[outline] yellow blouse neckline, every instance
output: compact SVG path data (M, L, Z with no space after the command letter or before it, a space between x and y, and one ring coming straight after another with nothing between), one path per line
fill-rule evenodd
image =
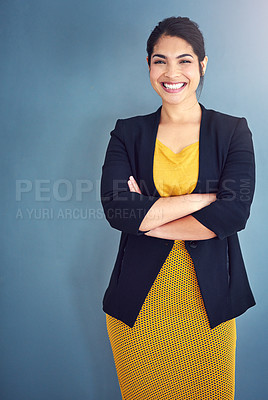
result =
M198 141L197 141L184 147L182 150L177 153L173 152L169 147L165 145L157 138L156 139L157 143L161 146L166 149L175 156L178 156L179 155L190 147L194 145L196 145L200 142Z

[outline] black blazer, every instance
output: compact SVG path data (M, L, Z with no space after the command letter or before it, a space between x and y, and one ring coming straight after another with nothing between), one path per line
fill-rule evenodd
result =
M213 239L185 241L185 245L194 263L199 285L211 328L244 312L255 303L249 284L239 243L237 232L244 229L248 218L255 188L255 167L252 137L245 118L240 118L207 109L201 104L202 113L199 142L199 173L197 185L192 193L217 193L216 201L191 215L217 235ZM121 235L118 252L111 278L103 300L103 310L108 314L122 321L132 328L146 297L153 283L173 245L174 241L146 236L138 228L150 208L160 196L153 182L153 162L155 143L161 112L161 106L157 111L149 115L139 116L117 121L115 128L112 132L102 169L101 186L101 200L106 218L112 227L121 231ZM143 194L129 192L127 181L130 175L134 176Z

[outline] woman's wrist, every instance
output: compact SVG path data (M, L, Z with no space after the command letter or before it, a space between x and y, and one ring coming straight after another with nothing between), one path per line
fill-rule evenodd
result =
M193 205L193 209L191 212L197 211L209 205L216 200L216 194L214 193L194 193L186 195L185 196L187 201L191 203Z

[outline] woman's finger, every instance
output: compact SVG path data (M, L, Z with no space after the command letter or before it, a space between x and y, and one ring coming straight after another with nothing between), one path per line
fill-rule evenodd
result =
M128 181L128 185L131 192L136 192L136 191L133 186L132 182L129 180Z
M136 191L139 191L139 187L137 183L134 178L131 178L131 180L132 184Z
M134 187L136 192L140 194L141 194L141 191L138 184L137 183L134 177L132 175L130 178L133 184L133 188Z
M131 177L129 178L133 186L133 187L137 193L141 194L141 191L136 181L133 176L129 176Z
M131 192L133 192L141 194L140 189L135 186L134 186L133 182L129 180L128 183L129 188Z

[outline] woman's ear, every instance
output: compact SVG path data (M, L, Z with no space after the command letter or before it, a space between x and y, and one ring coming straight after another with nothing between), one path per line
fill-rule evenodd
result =
M149 69L150 71L150 68L148 56L146 58Z
M203 60L202 62L201 60L202 72L203 70L203 75L205 75L206 68L207 66L208 58L206 55Z

